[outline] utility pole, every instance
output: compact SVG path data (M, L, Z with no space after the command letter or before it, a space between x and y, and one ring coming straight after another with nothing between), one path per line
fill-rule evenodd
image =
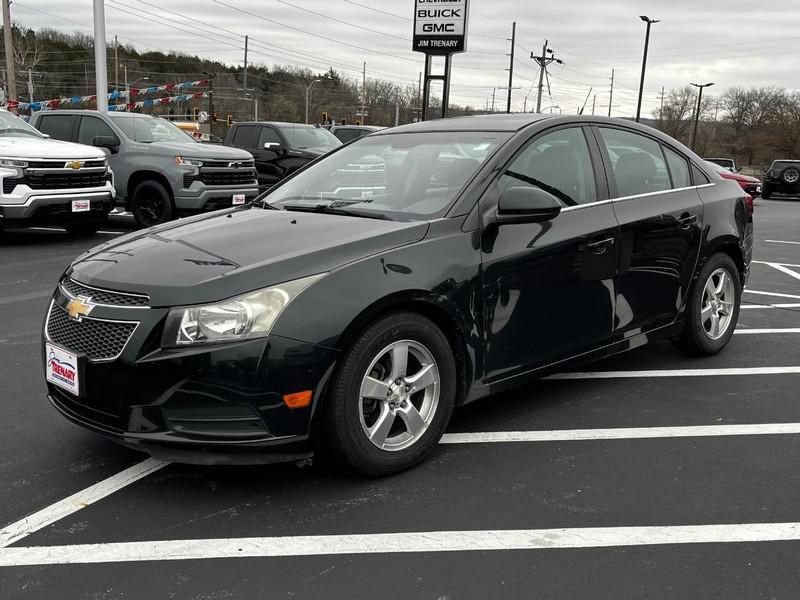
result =
M248 95L248 75L247 67L248 53L248 42L249 36L245 34L244 41L244 51L243 74L243 95L246 99ZM306 114L306 123L308 122L308 118ZM213 115L209 116L210 120Z
M213 134L214 119L213 118L214 113L213 96L213 83L214 73L207 73L208 79L208 113L210 122L209 127L209 133Z
M612 67L611 77L611 81L609 101L608 112L608 117L611 117L613 99L614 83L615 71Z
M399 91L397 91L396 94L395 115L395 126L399 125L400 103Z
M417 98L417 107L418 111L421 110L422 82L422 72L420 72L419 75L418 91ZM420 112L420 116L421 118L421 114Z
M541 107L544 83L544 77L547 66L553 62L560 64L564 64L564 61L555 57L553 50L548 48L548 40L545 40L542 50L541 56L536 56L531 52L531 58L539 65L540 69L538 86L537 103L536 113L541 113Z
M313 88L314 84L319 82L322 80L316 79L306 86L305 109L305 123L308 124L309 122L309 100L311 89Z
M660 105L659 120L663 120L663 110L664 104L665 90L664 86L662 86L661 93L661 100Z
M493 87L492 101L491 108L491 112L494 113L495 111L495 101L496 87Z
M4 31L4 43L6 62L6 100L18 101L16 87L16 78L13 51L13 34L10 13L9 0L2 0L3 23ZM13 112L18 112L16 108L12 108Z
M93 0L94 40L96 100L97 111L101 113L108 112L108 99L106 47L104 6L104 0Z
M114 37L114 47L115 69L115 83L114 90L118 92L119 86L119 56L118 39L116 34Z
M29 66L28 71L28 87L29 101L31 104L34 102L33 83L32 74L32 70Z
M362 94L361 117L361 123L363 126L366 122L365 114L366 96L367 91L366 88L366 62L363 63L362 84Z
M512 34L510 39L511 45L509 69L508 95L507 98L507 113L511 113L512 92L513 80L513 73L515 50L515 38L516 22L512 22Z
M695 117L692 137L691 138L690 148L694 151L697 139L697 134L700 115L702 99L703 89L714 85L713 82L703 84L699 84L690 82L690 85L699 88L697 107L695 113Z

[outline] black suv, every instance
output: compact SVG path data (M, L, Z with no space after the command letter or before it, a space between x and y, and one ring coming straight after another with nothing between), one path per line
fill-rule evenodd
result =
M773 193L800 195L800 160L775 160L764 172L764 176L761 195L765 199L769 199Z

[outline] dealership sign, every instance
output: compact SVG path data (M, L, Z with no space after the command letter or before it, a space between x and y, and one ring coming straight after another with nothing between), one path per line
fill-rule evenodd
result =
M415 0L413 50L434 55L447 55L466 51L466 38L468 22L468 13L467 0Z

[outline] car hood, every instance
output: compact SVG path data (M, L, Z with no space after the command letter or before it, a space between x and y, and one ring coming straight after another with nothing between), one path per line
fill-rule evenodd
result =
M10 158L47 158L68 160L73 159L105 159L107 155L101 150L94 147L80 144L30 136L0 136L0 156Z
M177 154L189 158L195 158L207 160L250 160L254 157L248 152L241 149L232 147L189 142L190 143L156 142L144 145L157 148L171 154Z
M68 272L77 281L98 288L150 294L152 306L170 306L213 302L274 284L329 271L356 260L423 239L429 226L426 222L398 222L329 214L281 211L253 207L248 209L236 209L190 218L126 235L94 248L76 259Z

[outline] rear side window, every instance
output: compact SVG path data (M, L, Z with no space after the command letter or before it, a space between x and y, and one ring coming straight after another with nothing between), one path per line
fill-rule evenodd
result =
M590 153L583 131L580 127L572 127L557 130L535 139L512 163L500 178L500 190L504 191L511 187L538 187L552 194L568 206L591 203L597 200L597 195Z
M360 130L354 129L337 129L334 135L340 140L344 143L346 143L361 137L361 133Z
M233 146L241 148L254 148L256 139L255 140L257 127L253 126L241 126L236 128L232 142Z
M78 143L92 145L95 137L100 136L105 136L117 138L112 129L103 121L99 118L95 117L87 117L85 116L81 118L78 135Z
M633 132L601 127L599 130L612 164L612 169L617 188L617 197L626 197L667 190L671 188L668 170L660 145L657 141Z
M689 168L687 160L667 147L662 147L666 156L669 168L672 178L673 188L683 188L691 186L691 181Z
M43 115L38 122L38 128L42 133L49 134L53 139L65 141L73 141L72 137L75 123L77 119L77 115Z
M691 168L692 172L692 176L694 185L702 185L710 183L709 179L696 165L692 164Z
M278 133L273 128L269 127L262 127L260 133L257 148L262 149L266 143L272 143L283 144L282 140Z

